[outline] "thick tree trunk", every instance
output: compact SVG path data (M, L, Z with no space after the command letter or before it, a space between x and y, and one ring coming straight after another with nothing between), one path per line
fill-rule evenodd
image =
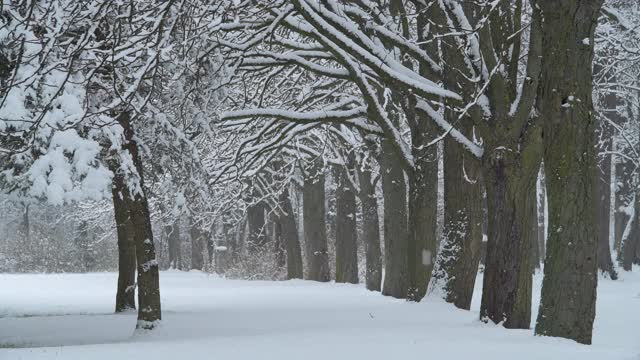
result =
M118 118L118 122L124 129L125 144L124 149L128 151L133 161L137 174L139 186L135 189L129 189L130 195L127 202L133 235L137 265L138 307L138 316L137 329L153 329L161 318L161 312L158 263L156 257L149 208L144 183L142 159L135 142L134 130L130 122L128 112L122 112Z
M304 181L303 192L303 212L304 236L308 251L306 255L308 267L307 279L324 282L330 281L330 270L328 258L328 250L325 217L325 181L323 171L323 162L321 158L316 158L312 166L307 171Z
M382 278L382 259L379 222L378 203L374 184L373 184L371 169L358 166L357 170L359 179L360 189L359 197L362 208L363 230L362 235L365 248L366 266L366 289L373 291L380 291Z
M428 127L423 124L428 124L431 120L417 117L419 125L413 127L412 132L413 155L416 160L415 167L409 177L409 202L408 225L409 229L408 260L408 270L409 280L408 298L413 301L419 301L426 295L427 287L430 281L435 263L437 248L436 232L437 228L438 168L437 147L433 145L428 145L435 133L428 134Z
M336 265L335 276L336 282L358 284L358 279L357 235L356 220L356 197L354 188L349 176L347 168L343 166L335 166L336 182Z
M549 231L540 306L535 334L564 337L590 345L595 314L597 279L597 260L596 203L594 195L596 168L594 110L592 100L592 69L594 34L603 0L545 0L539 2L543 17L543 42L542 71L538 104L541 116L544 121L544 152L547 181L549 212Z
M445 300L462 309L470 309L473 291L477 274L480 257L480 251L483 235L482 223L483 219L483 209L482 188L478 160L471 158L460 145L453 138L446 138L444 148L444 191L445 195L443 244L438 258L437 275Z
M180 232L179 219L174 219L173 223L169 225L165 225L165 234L167 238L168 242L169 262L169 267L172 269L182 269L181 252L181 239Z
M417 114L415 110L415 97L409 95L404 102L404 110L411 132L412 155L415 162L415 167L407 172L409 189L408 234L408 299L412 301L420 301L426 294L436 260L438 242L437 238L438 224L438 147L434 144L430 144L438 135L440 131L432 120ZM437 42L432 38L433 32L427 32L434 15L430 8L425 9L422 5L418 5L418 15L417 19L418 39L422 47L427 53L438 54ZM420 74L428 78L434 75L431 66L425 62L420 62L419 67ZM403 15L403 32L405 36L410 36L409 23L407 18ZM397 1L402 14L407 15L401 1ZM412 62L404 61L405 66L413 68Z
M130 195L123 177L119 172L117 166L109 166L114 175L112 186L112 192L117 235L118 257L118 279L116 299L115 312L121 312L136 308L135 299L135 285L136 263L135 245L133 236L134 230L132 227L128 203Z
M408 244L409 240L408 221L407 189L404 172L395 150L388 140L384 139L382 145L381 177L384 201L384 231L385 253L385 273L382 294L399 298L406 298L408 289Z
M303 268L301 247L300 243L292 206L287 188L279 195L279 203L282 213L278 215L278 219L280 239L280 243L285 247L287 271L287 279L303 279Z
M518 158L509 148L496 148L493 154L488 154L483 171L487 194L488 216L488 236L480 317L498 323L502 323L507 328L529 328L531 321L531 292L532 285L531 262L531 235L525 234L534 219L535 209L535 182L538 165L536 157L524 160Z

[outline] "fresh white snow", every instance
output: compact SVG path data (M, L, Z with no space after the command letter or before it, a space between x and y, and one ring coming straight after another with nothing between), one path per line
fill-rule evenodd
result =
M306 359L387 359L419 358L430 359L515 359L640 360L640 334L637 330L640 319L640 273L623 273L618 281L600 279L594 345L586 346L564 339L535 337L532 330L507 330L499 326L484 324L477 320L480 293L477 285L472 312L459 310L433 297L416 304L390 298L365 290L362 285L325 284L299 280L279 282L227 280L197 272L161 272L163 320L159 328L151 332L134 334L136 313L112 315L116 277L114 273L0 275L0 360L50 359L81 360L142 359L234 359ZM534 282L534 320L538 304L541 276L537 275Z

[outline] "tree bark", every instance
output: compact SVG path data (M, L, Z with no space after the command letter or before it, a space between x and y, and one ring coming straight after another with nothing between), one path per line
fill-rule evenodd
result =
M343 166L335 166L336 184L336 263L335 278L337 283L349 283L358 284L358 279L357 235L356 222L356 197L354 188L349 176L347 167Z
M638 245L640 237L640 195L638 190L636 189L636 193L630 206L633 206L632 215L622 236L620 253L619 258L619 263L625 271L632 271L632 266L635 262ZM638 184L635 184L637 189Z
M409 189L408 236L408 274L409 280L408 299L414 301L420 301L426 294L436 260L437 246L438 176L438 149L436 145L431 143L440 132L432 120L416 113L415 108L415 99L412 95L405 101L404 110L411 132L412 154L416 165L407 172ZM438 54L437 43L431 36L426 42L425 33L433 14L429 9L424 10L420 4L417 21L418 39L424 50L433 54ZM428 78L434 75L429 64L422 62L418 65L420 74ZM405 36L410 36L405 16ZM405 62L405 66L412 67L411 62Z
M136 263L135 245L133 236L134 230L132 226L128 203L130 195L123 177L118 170L118 166L114 164L110 164L110 169L114 174L112 185L112 192L117 235L118 257L118 278L115 309L115 312L122 312L136 308L135 299L135 285Z
M619 117L617 108L620 102L615 90L604 93L601 100L603 107L598 111L597 142L597 149L598 163L596 179L596 198L597 206L596 223L598 239L598 253L597 260L600 271L606 274L612 279L617 279L617 274L613 266L610 241L610 230L611 194L611 180L613 141L614 129L605 117L608 117L614 121L618 121ZM611 82L616 83L616 74L604 74L607 70L599 63L594 64L594 73L601 76L611 77Z
M529 328L531 321L531 292L532 285L531 262L531 248L533 239L526 233L534 219L535 209L535 180L539 166L538 157L535 153L523 158L521 154L526 153L524 149L518 154L512 151L515 145L503 148L495 148L493 153L486 156L483 172L487 194L488 218L488 237L480 317L498 323L502 323L507 328Z
M367 167L358 166L357 170L360 188L359 197L362 209L363 230L362 235L365 248L366 268L366 289L373 291L380 291L382 278L382 259L379 224L378 203L375 188L372 177L371 170Z
M408 217L407 188L404 171L393 146L388 139L383 139L382 146L381 176L384 201L384 231L385 253L385 273L382 294L398 298L406 298L408 289L408 265L407 261L409 236L408 227Z
M135 142L134 130L130 122L128 111L118 115L118 122L124 128L125 143L124 148L130 154L137 172L138 186L134 189L130 189L130 195L127 203L131 220L137 265L138 303L138 320L136 328L149 330L154 328L161 319L161 311L158 263L156 257L149 208L144 183L142 159Z
M264 247L267 241L266 230L265 207L261 200L260 202L253 204L247 208L247 219L249 228L249 232L247 240L247 247L250 252L254 252Z
M278 221L280 229L279 233L281 237L280 243L285 247L286 255L287 275L287 279L303 279L303 268L301 247L300 243L292 206L289 195L289 189L284 189L279 196L279 204L282 212L278 215Z
M601 272L605 273L612 279L617 279L617 274L613 267L609 237L610 229L611 189L611 171L612 157L610 153L612 150L612 129L603 118L599 118L599 128L598 155L599 160L595 178L596 188L596 206L597 212L596 217L597 239L597 259L598 267ZM605 106L614 105L616 104L609 104L610 100L605 98Z
M471 158L453 138L445 138L444 151L444 195L445 193L443 244L441 248L441 253L438 257L437 274L438 280L441 284L445 300L459 308L469 310L471 303L480 257L480 251L483 235L482 223L483 219L483 207L482 190L478 160Z
M542 70L538 103L539 111L544 122L544 153L547 181L549 212L549 231L540 306L536 327L536 334L569 338L581 343L590 344L594 319L597 282L597 262L596 203L594 195L596 168L594 110L592 100L592 68L594 35L602 0L539 0L544 22L542 27L543 43Z
M330 270L328 258L328 250L325 217L325 181L323 171L323 160L320 158L315 159L305 175L303 190L303 211L304 237L307 244L307 260L308 268L307 279L324 282L330 281Z

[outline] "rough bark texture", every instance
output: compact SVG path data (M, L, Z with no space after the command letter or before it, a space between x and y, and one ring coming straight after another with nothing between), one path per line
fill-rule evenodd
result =
M136 263L135 245L133 237L134 230L132 227L127 203L129 200L129 193L122 175L118 171L117 166L111 165L110 169L114 174L112 186L112 192L117 235L118 257L118 279L116 299L115 312L121 312L136 308L135 299L135 285Z
M328 258L328 252L327 237L325 219L325 183L323 171L323 162L321 158L317 158L307 171L304 179L303 192L303 216L304 236L306 244L308 250L306 254L308 267L307 279L312 280L326 282L330 281L330 270Z
M370 168L358 166L358 173L360 189L359 197L362 208L362 230L362 236L365 248L366 268L366 289L374 291L380 291L382 278L382 259L379 224L378 202Z
M434 144L430 144L436 137L440 131L432 120L417 114L415 110L415 98L409 96L404 107L406 117L411 130L412 153L415 164L414 168L408 171L409 184L409 202L408 225L409 229L408 262L409 280L408 299L419 302L426 294L436 260L437 246L438 175L438 149ZM425 29L432 14L428 11L420 10L417 25L419 29ZM418 68L422 76L430 77L432 69L428 64L420 63ZM433 54L437 53L437 41L431 41L429 45L423 45L424 49ZM427 44L424 31L419 31L418 40L423 44ZM405 66L411 67L412 63L405 63ZM405 36L409 35L406 29Z
M279 203L281 212L278 216L280 243L284 245L286 253L287 279L303 279L303 268L301 248L293 210L289 195L289 190L285 189L279 196Z
M356 197L354 188L349 176L347 168L343 166L335 166L336 184L336 263L335 278L336 282L347 283L358 283L357 233L356 222Z
M498 323L502 322L506 328L529 328L531 320L531 289L532 285L531 264L531 236L525 234L527 227L534 218L535 210L535 182L538 165L538 156L532 154L530 158L520 158L520 155L505 149L496 148L488 157L489 164L485 164L484 173L489 219L483 290L480 317Z
M441 253L438 257L438 277L443 279L442 287L445 300L462 309L470 309L471 301L480 258L480 251L483 235L482 226L483 204L479 165L477 160L471 158L460 145L454 139L446 138L444 148L444 195L445 193L443 244L441 248Z
M156 257L149 208L144 183L142 159L135 142L134 130L129 121L129 114L125 112L118 117L119 124L123 127L126 142L124 146L131 156L138 175L139 188L132 192L128 202L131 219L137 264L138 306L138 317L137 328L150 330L154 328L161 317L161 312L158 263Z
M602 4L601 0L544 0L539 2L543 15L543 67L539 103L539 112L544 120L544 152L547 181L549 212L549 229L540 307L536 327L536 334L569 338L581 343L590 344L595 313L597 278L597 236L595 224L595 212L594 181L596 173L595 132L596 123L593 114L592 91L592 68L594 36L598 15Z
M407 190L404 172L397 155L389 141L385 139L382 143L381 177L384 201L384 231L385 253L385 273L382 294L398 298L406 298L408 287L408 269L407 258L409 233L407 226L408 217Z
M431 278L437 251L436 231L437 225L437 177L438 167L436 146L426 146L430 140L425 126L415 127L412 132L415 166L409 177L409 230L408 261L409 281L408 298L413 301L419 301L426 295L427 287ZM428 123L429 119L419 118L419 122Z

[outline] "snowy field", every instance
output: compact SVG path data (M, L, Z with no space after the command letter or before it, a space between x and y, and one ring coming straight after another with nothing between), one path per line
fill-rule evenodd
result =
M532 330L506 330L497 326L483 324L476 319L479 306L479 285L474 298L474 307L471 312L461 311L432 297L416 305L366 291L363 286L325 284L303 281L271 282L226 280L196 272L162 272L161 289L163 304L163 324L151 333L133 334L136 314L112 315L116 273L43 275L0 275L0 360L38 359L97 360L126 359L225 359L234 360L257 359L333 359L383 359L388 360L412 358L431 359L501 359L640 360L640 273L624 273L619 281L601 280L593 346L581 346L569 340L535 337ZM538 294L541 277L536 276L534 293ZM536 295L534 309L539 301Z

